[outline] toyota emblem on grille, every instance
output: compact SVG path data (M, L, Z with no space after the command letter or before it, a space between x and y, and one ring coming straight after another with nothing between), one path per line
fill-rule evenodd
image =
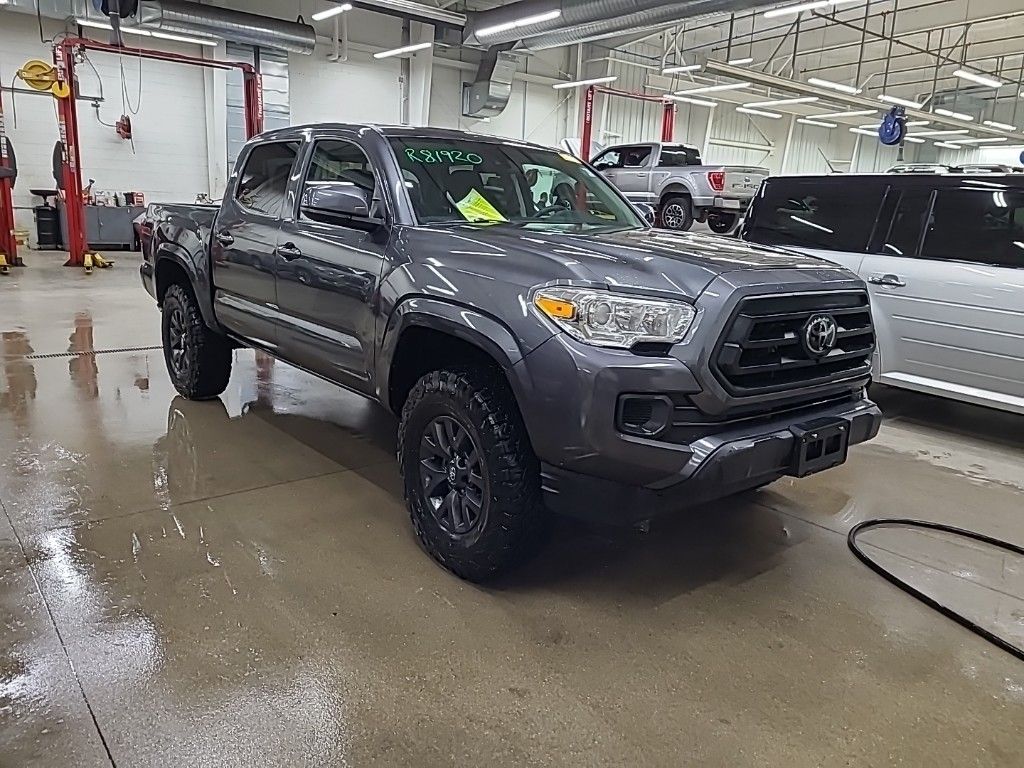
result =
M808 321L804 330L804 345L807 351L814 357L823 357L833 350L837 341L838 327L836 320L830 315L824 314L812 316Z

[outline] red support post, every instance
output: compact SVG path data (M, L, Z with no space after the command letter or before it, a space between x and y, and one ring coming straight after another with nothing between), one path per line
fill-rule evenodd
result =
M59 136L62 146L62 164L61 173L65 221L68 239L66 246L70 255L64 266L85 266L88 249L85 230L77 116L77 90L74 66L74 38L68 38L54 45L54 61L57 72L58 85L63 84L66 88L66 96L57 99Z
M14 232L13 187L14 180L10 178L0 178L0 274L6 274L9 267L20 264L17 252L17 243ZM2 99L2 91L0 91L0 168L9 168L12 163L8 157Z
M592 139L594 111L594 104L596 92L596 87L592 85L587 88L585 96L583 128L581 140L581 159L585 162L589 162Z
M664 106L661 141L667 143L674 142L675 122L677 111L677 105L667 101Z
M65 266L85 266L88 271L93 263L103 266L111 264L89 250L86 238L82 179L79 146L80 142L77 119L74 53L77 48L94 50L123 55L222 70L239 69L244 74L245 128L248 139L264 131L263 102L261 77L252 65L246 63L211 60L160 51L121 46L80 38L66 38L54 44L54 59L59 83L67 85L67 95L57 99L59 128L62 147L62 173L64 200L64 213L67 225L69 258Z

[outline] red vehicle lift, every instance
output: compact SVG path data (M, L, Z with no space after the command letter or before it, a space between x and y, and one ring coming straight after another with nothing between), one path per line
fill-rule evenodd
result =
M589 161L593 130L595 96L598 92L610 95L645 101L662 103L664 107L662 122L661 142L672 142L674 138L675 119L678 107L663 97L645 94L640 94L592 85L587 89L585 97L583 128L581 142L581 152L583 161Z
M17 251L17 243L14 232L13 189L14 179L0 174L0 274L7 274L10 266L17 266L21 264ZM10 169L13 165L13 159L8 156L2 100L2 92L0 92L0 169Z
M66 95L57 99L60 140L62 144L62 161L61 176L63 183L69 257L65 266L79 266L91 271L93 265L107 267L110 263L89 249L84 226L84 207L80 155L80 144L76 104L75 53L79 48L116 54L223 70L238 69L242 71L244 82L244 107L246 139L252 138L263 131L263 100L260 74L248 63L212 60L161 51L126 47L80 38L65 38L54 45L54 61L58 83L67 84Z

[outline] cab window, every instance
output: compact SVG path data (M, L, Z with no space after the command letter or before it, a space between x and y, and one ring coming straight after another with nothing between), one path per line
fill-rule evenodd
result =
M379 199L375 175L371 163L366 155L356 144L342 140L321 140L315 144L303 186L303 192L315 185L329 183L339 183L349 185L364 190L369 200L374 201ZM303 218L322 218L304 209L301 213ZM330 217L323 217L325 221L334 222Z
M257 145L251 150L243 168L236 190L235 198L242 207L256 214L275 218L279 218L285 210L288 184L301 144L297 140L286 142L275 142Z

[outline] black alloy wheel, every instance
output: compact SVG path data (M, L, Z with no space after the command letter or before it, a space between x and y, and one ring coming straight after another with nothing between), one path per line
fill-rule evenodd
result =
M420 463L419 468L422 491L428 509L441 529L451 536L460 537L472 534L485 518L485 501L488 497L486 473L481 452L467 429L452 416L438 416L427 425L422 434L419 450Z

